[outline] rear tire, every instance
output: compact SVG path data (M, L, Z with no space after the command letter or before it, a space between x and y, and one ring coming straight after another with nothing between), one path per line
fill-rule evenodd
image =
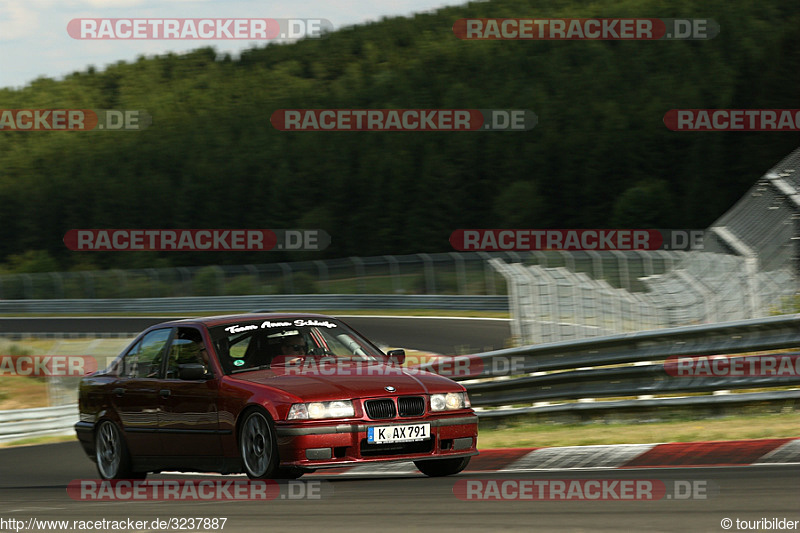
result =
M271 479L277 475L279 462L276 435L273 422L267 413L259 409L253 409L246 414L240 430L239 441L240 453L244 470L250 479Z
M414 461L415 466L425 475L431 477L442 477L457 474L466 468L470 461L471 457L445 459L428 460L418 461Z
M131 467L131 457L126 443L117 425L113 421L105 420L100 423L95 433L95 455L98 472L102 479L145 479L147 472L132 472Z

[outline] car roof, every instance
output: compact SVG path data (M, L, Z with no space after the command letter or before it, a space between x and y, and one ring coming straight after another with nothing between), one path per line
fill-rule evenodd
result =
M196 325L201 324L210 327L236 322L275 319L293 319L302 318L327 319L336 320L335 318L327 315L308 313L240 313L238 314L220 315L189 318L171 321L158 324L158 326L164 326Z

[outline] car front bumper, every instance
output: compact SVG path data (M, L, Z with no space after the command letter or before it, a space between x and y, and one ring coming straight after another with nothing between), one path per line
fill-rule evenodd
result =
M301 423L281 424L276 426L281 465L309 469L328 468L378 462L441 459L476 455L478 416L473 414L459 414L459 415L384 421L377 420L341 423L328 423L310 425ZM431 426L431 438L421 441L374 445L367 444L367 432L369 427L404 425L428 422Z

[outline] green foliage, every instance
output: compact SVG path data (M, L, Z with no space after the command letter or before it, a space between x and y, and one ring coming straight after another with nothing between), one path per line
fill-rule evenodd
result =
M225 288L226 295L245 295L256 294L258 285L257 280L255 276L239 276L227 281Z
M225 283L222 271L217 266L209 266L201 269L195 274L192 281L193 287L193 295L203 296L222 295Z
M662 180L648 180L638 183L624 192L614 204L613 213L613 225L617 227L630 228L638 226L644 228L667 228L671 227L674 208L672 197L667 183Z
M499 192L494 202L495 211L500 227L511 228L530 228L541 227L541 214L544 208L543 197L539 192L536 183L532 181L516 181Z
M8 257L5 267L5 273L28 273L51 272L58 270L58 263L46 250L29 250L19 254L15 254Z
M295 294L317 294L321 292L317 282L317 278L306 272L299 272L292 275L292 282Z
M770 310L770 314L773 315L789 314L800 313L800 295L796 294L795 295L782 297L779 304L771 306Z
M661 123L665 112L675 108L796 108L800 76L800 10L784 1L738 2L687 0L669 5L653 0L566 2L555 0L493 0L343 29L324 38L249 49L236 61L205 48L182 55L171 54L77 72L60 81L42 78L21 89L0 89L0 108L97 108L146 109L154 123L141 132L0 132L0 256L8 271L79 270L91 265L103 268L144 268L409 253L451 251L447 238L457 228L518 226L537 227L706 227L736 201L764 171L800 144L797 134L671 132ZM332 235L331 247L310 257L283 252L257 253L104 253L69 252L61 242L66 231L77 228L272 228L319 227ZM722 30L714 40L641 42L461 41L452 34L453 21L466 17L531 17L643 16L715 18ZM539 116L538 126L526 133L462 133L278 132L269 123L274 110L289 108L438 108L529 108ZM222 290L211 270L194 281L209 295ZM245 281L237 281L233 291L244 290Z

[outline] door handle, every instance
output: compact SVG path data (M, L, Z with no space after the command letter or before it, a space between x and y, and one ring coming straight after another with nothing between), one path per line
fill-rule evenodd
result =
M113 389L112 393L118 397L122 397L124 394L126 389L119 387Z
M167 389L163 389L159 391L159 395L163 398L167 398L171 395L171 391Z

